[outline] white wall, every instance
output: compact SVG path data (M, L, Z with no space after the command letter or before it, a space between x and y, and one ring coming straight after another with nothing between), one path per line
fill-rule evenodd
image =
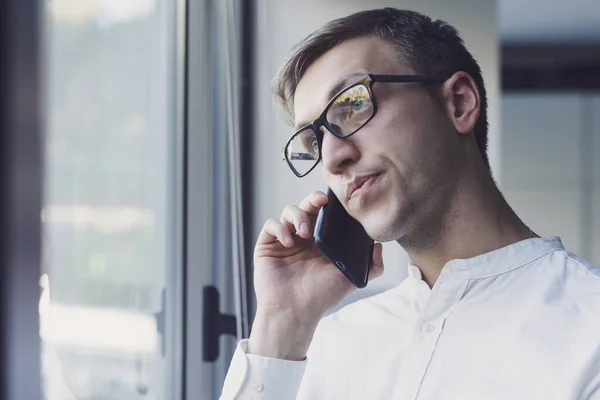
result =
M526 223L542 236L560 236L566 248L596 264L600 264L600 186L600 95L577 93L518 93L504 95L502 116L503 126L502 166L503 174L502 190L510 204Z
M600 14L600 2L596 0L530 0L526 1L518 0L498 0L499 16L499 29L503 43L546 43L585 42L596 41L600 34L600 25L598 21Z
M499 159L499 78L498 41L495 0L458 0L450 2L434 0L378 1L308 0L303 2L288 0L259 0L257 6L258 35L256 39L255 116L256 141L255 145L256 158L254 182L254 221L253 225L254 241L265 220L271 217L279 217L281 211L285 205L298 202L314 189L326 189L318 170L303 179L296 178L281 159L281 151L292 130L278 114L273 102L269 84L285 56L296 43L329 20L353 13L361 10L389 6L416 10L432 17L445 20L459 29L467 46L481 65L489 96L490 146L490 160L497 176ZM354 296L362 296L395 285L406 276L407 257L396 242L384 244L384 259L386 271L383 277L369 284L368 288L357 292Z

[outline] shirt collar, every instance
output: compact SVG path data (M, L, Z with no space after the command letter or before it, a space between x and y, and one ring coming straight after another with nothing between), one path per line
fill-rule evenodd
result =
M522 266L553 251L564 249L561 239L556 236L551 237L545 237L526 239L478 256L466 259L455 259L448 262L442 270L438 280L443 280L455 278L477 279L502 274ZM408 274L411 279L418 280L422 280L422 275L420 269L415 265L409 263L408 268Z

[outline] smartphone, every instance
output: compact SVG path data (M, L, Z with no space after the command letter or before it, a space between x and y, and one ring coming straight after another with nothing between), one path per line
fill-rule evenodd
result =
M330 201L320 210L317 221L315 236L316 243L319 248L357 288L363 288L367 286L369 270L371 265L374 242L369 236L361 224L357 220L350 216L332 190L328 187L327 194Z

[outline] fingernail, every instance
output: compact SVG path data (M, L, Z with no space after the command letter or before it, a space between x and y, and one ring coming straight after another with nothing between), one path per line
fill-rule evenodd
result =
M310 233L309 232L307 223L303 222L300 226L300 232L306 234Z

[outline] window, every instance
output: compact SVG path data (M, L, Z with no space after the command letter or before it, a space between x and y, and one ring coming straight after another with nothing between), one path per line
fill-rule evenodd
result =
M46 99L45 178L43 220L43 274L41 278L40 319L44 389L46 400L139 399L173 398L173 375L170 370L168 348L180 326L167 311L177 306L168 301L171 288L176 287L178 270L176 241L179 197L177 167L179 161L178 76L176 50L176 1L139 0L45 0L45 61Z

